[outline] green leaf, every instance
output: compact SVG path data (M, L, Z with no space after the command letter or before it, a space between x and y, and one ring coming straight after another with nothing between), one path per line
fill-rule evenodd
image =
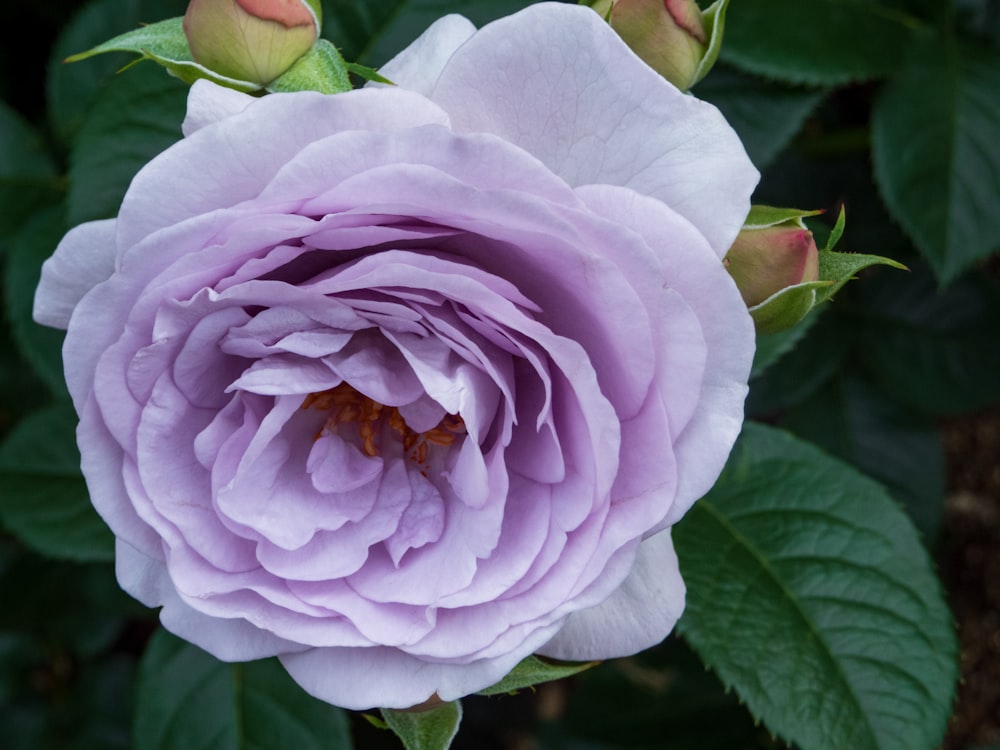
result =
M60 396L66 395L61 352L64 332L38 325L32 318L34 293L39 281L41 265L53 252L64 231L62 208L54 207L39 211L27 220L24 227L12 241L6 267L4 286L6 311L12 334L22 354L53 394Z
M57 178L55 168L37 133L18 113L0 101L0 204L4 208L0 213L0 239L16 231L25 216L40 205L55 200L62 190L62 184Z
M478 692L479 695L492 695L509 693L538 684L561 679L577 674L596 666L600 662L591 662L575 663L561 662L557 663L543 660L535 656L529 656L523 660L506 676L499 682L490 687Z
M756 331L759 335L771 335L788 329L800 322L818 303L820 294L832 283L828 281L803 282L802 283L787 287L772 295L762 302L749 308L748 311L753 319Z
M112 535L91 505L85 483L80 473L80 456L74 438L77 419L69 403L57 403L33 414L21 422L0 446L0 522L32 548L52 557L84 561L112 560L114 553Z
M339 52L328 40L321 39L290 68L266 87L269 92L318 91L325 94L334 94L349 91L352 87L348 73L348 66Z
M948 609L930 560L908 518L877 484L813 447L775 429L748 423L719 482L675 527L674 538L688 592L687 608L678 628L706 664L738 692L749 708L772 732L807 749L889 750L936 747L944 734L957 675L957 645Z
M740 137L752 161L759 167L767 166L799 131L804 121L816 108L827 93L824 89L795 88L741 73L730 68L715 68L711 75L697 85L696 96L717 106Z
M973 275L962 278L943 291L939 291L928 268L916 266L910 274L889 273L881 274L859 287L857 315L854 322L858 337L857 354L865 368L886 392L916 410L931 414L954 414L985 407L1000 402L997 386L1000 369L1000 348L996 345L1000 324L1000 284L985 276Z
M872 131L875 175L888 207L929 261L943 284L953 280L971 264L1000 249L1000 152L1000 51L978 47L974 43L948 38L923 48L878 98L873 114Z
M310 697L295 683L275 659L239 664L224 664L196 647L160 630L152 638L140 666L134 733L135 750L348 750L352 747L345 711Z
M151 67L142 66L132 68L116 77L98 98L73 142L70 157L70 188L68 198L68 221L71 226L85 221L115 216L131 179L154 156L181 137L180 127L185 111L186 85Z
M945 499L945 469L941 435L935 420L908 409L856 376L847 375L833 380L806 400L788 411L782 416L781 425L832 454L850 463L881 482L908 512L925 539L932 541L937 538Z
M327 0L323 3L325 23L321 34L341 50L345 57L367 65L380 66L400 52L436 20L449 13L461 13L478 26L521 9L531 4L531 0L382 0L378 2L358 2L354 0Z
M388 725L401 740L406 750L448 750L458 731L462 716L462 709L460 701L451 701L423 711L404 711L389 709L381 709L383 717Z
M899 9L904 3L887 0L755 0L733 4L728 15L722 58L746 71L788 82L818 85L836 85L856 80L880 77L896 69L919 22Z

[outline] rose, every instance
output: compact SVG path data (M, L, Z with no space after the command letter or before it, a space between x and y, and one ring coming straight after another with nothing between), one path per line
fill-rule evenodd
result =
M489 686L533 651L566 659L607 658L636 652L664 638L682 610L684 593L668 529L716 479L739 429L753 345L751 320L720 259L740 228L757 175L733 132L714 108L678 92L636 58L599 17L587 8L543 3L476 31L464 18L444 17L382 71L400 85L325 96L309 92L253 98L199 81L191 91L184 138L139 171L115 219L84 224L69 232L45 266L36 298L36 319L68 328L64 352L67 383L78 413L83 469L93 501L117 537L117 572L122 587L149 606L160 606L163 626L227 661L278 655L292 676L312 694L348 708L408 707L436 695L446 701Z

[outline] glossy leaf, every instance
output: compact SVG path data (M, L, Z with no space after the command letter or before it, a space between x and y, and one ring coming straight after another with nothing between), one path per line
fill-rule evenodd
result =
M0 101L0 207L0 238L14 232L22 221L37 205L52 201L58 197L61 185L57 179L54 166L37 133L18 113Z
M968 42L949 38L924 47L880 96L873 114L872 131L875 174L887 205L931 264L942 283L952 281L971 264L1000 249L1000 149L1000 51L982 48Z
M709 667L737 691L749 708L771 731L806 750L837 748L872 750L937 747L945 731L957 674L957 646L950 615L932 565L910 521L879 485L813 447L775 429L748 423L720 481L675 527L674 539L688 591L687 609L677 628Z
M344 750L352 748L345 712L313 698L299 688L275 659L239 664L227 664L160 629L152 639L141 662L134 729L136 750Z

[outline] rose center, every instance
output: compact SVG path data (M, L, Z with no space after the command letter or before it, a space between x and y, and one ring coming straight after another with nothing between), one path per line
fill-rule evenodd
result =
M327 413L327 420L313 438L317 440L324 434L334 434L345 439L356 438L358 447L369 457L384 455L389 448L388 441L399 447L404 456L420 465L424 471L431 469L428 460L433 446L450 447L458 437L466 432L464 422L460 415L447 414L434 428L419 433L410 428L397 407L384 405L361 393L344 381L334 388L307 395L302 404L301 409L315 409Z

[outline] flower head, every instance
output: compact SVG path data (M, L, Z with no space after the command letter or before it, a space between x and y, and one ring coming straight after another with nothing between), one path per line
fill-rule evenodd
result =
M634 653L663 639L681 613L685 595L668 529L716 480L740 427L755 336L745 306L720 260L740 229L757 176L736 136L715 108L682 94L641 63L590 9L544 2L478 30L460 16L444 17L382 71L397 84L328 96L307 92L254 98L201 81L191 89L184 138L135 176L116 219L82 225L69 233L46 265L36 299L36 319L68 329L64 354L67 380L79 418L83 468L94 503L116 535L119 583L136 598L161 610L164 627L228 661L276 655L301 686L331 703L353 708L414 706L434 696L447 701L489 686L532 652L581 661Z

